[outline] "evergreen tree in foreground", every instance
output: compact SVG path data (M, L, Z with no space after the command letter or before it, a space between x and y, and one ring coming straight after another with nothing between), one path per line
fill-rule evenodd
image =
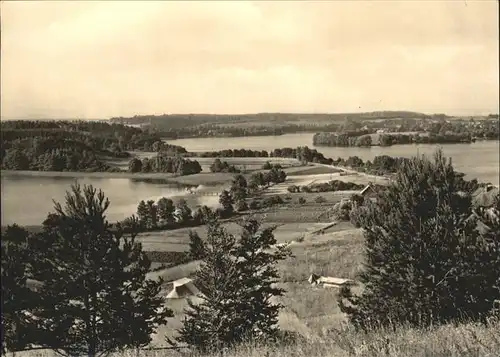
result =
M202 264L196 275L197 286L202 294L202 301L198 304L189 302L183 327L178 331L180 335L173 344L186 344L199 351L204 352L222 349L247 340L263 340L276 337L278 331L276 326L278 313L281 305L272 303L271 298L282 295L283 290L273 286L277 279L276 263L288 255L283 248L273 252L270 247L276 243L271 228L260 232L258 223L253 220L244 223L241 238L237 240L223 228L217 220L212 220L208 226L208 237L205 244L205 256Z
M498 261L498 235L489 239L480 236L476 228L477 223L472 213L471 198L468 193L459 193L457 189L459 182L450 162L438 151L432 161L424 157L416 157L402 164L393 183L384 191L380 193L375 204L369 204L358 221L364 231L366 255L365 269L358 278L365 288L361 296L353 296L349 288L341 289L340 309L350 315L350 320L358 327L366 328L398 322L408 322L414 325L426 325L458 320L463 318L483 320L492 306L492 300L499 298L498 279L500 272Z
M28 232L16 225L8 226L2 235L1 250L1 286L2 294L1 298L2 306L2 354L8 350L13 351L21 350L29 346L33 338L33 334L35 330L36 322L32 318L31 313L36 306L38 301L37 296L27 285L27 281L29 274L29 270L30 254L27 246Z
M245 325L242 329L246 332L246 337L255 340L275 340L278 336L278 314L283 305L272 302L278 297L282 296L285 291L277 286L279 276L276 264L289 256L290 252L287 247L274 247L277 242L273 233L275 226L260 230L260 223L252 218L243 222L241 235L234 253L236 261L239 278L236 286L238 290L240 305L237 310L244 315L243 321Z
M66 196L66 204L64 208L56 202L55 211L45 222L43 230L33 242L33 250L38 253L34 269L35 277L44 284L40 293L42 300L42 310L37 316L43 324L37 342L41 345L68 355L76 355L85 354L89 356L104 355L112 351L133 347L141 347L148 344L157 325L166 323L166 318L172 315L170 310L164 308L164 298L159 296L161 282L145 279L150 267L150 261L142 250L141 244L135 241L135 233L125 237L120 230L112 231L104 216L109 204L102 191L97 191L91 186L86 186L82 189L76 184Z
M481 289L477 291L480 295L480 301L484 301L482 314L490 312L491 306L487 303L495 304L495 299L497 304L500 302L500 194L497 193L493 200L493 204L490 208L480 207L475 210L475 213L481 223L482 227L480 227L482 248L479 252L480 256L470 256L470 258L480 260L473 266L481 270L470 271L470 275L474 277L481 273L483 268L481 262L483 261L488 262L487 267L491 268L491 273L486 278L488 279L477 283L482 284ZM496 306L497 310L500 306Z

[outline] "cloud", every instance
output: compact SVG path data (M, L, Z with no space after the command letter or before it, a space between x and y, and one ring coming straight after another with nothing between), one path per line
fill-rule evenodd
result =
M97 117L172 112L227 112L314 111L331 112L365 110L399 109L462 114L498 112L498 9L495 1L371 2L359 1L287 2L212 1L208 2L138 1L53 2L2 2L2 117Z

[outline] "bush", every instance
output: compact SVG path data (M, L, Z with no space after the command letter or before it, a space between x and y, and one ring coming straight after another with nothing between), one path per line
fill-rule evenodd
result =
M255 199L251 201L249 205L249 208L253 210L260 209L261 207L260 201Z
M272 167L271 163L268 161L264 163L262 167L263 170L270 170Z
M275 196L266 197L262 202L262 206L265 207L271 207L275 205L282 204L284 203L283 199L279 196Z
M315 202L318 203L325 203L327 200L322 196L318 196L315 198Z
M310 187L308 186L303 186L299 189L303 192L306 193L311 193L312 191Z
M292 185L287 188L288 192L292 193L296 193L300 192L300 187L296 185Z
M303 197L299 197L298 202L300 204L304 204L306 203L306 199Z
M236 203L236 210L239 212L243 212L248 210L248 205L245 200L241 200Z

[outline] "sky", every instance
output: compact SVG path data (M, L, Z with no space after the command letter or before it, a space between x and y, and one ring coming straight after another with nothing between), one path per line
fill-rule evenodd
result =
M149 114L180 113L335 112L352 112L382 110L406 110L457 115L476 115L499 112L499 66L498 5L496 0L344 1L237 1L122 1L1 1L1 118L103 118Z

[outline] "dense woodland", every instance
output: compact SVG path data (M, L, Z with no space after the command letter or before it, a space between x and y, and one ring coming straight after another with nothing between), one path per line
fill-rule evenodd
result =
M153 151L171 155L187 153L185 149L181 147L164 143L160 137L136 128L115 124L87 121L1 121L1 161L2 169L19 170L52 171L108 171L115 170L105 163L110 159L121 159L131 157L130 151Z

